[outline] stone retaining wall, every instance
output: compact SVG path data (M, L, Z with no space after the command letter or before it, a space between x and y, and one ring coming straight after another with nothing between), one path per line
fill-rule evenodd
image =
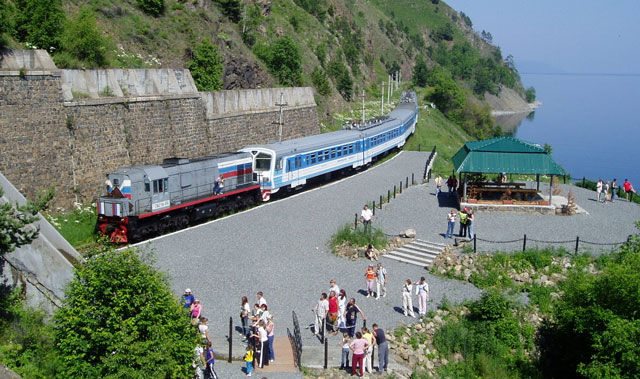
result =
M158 163L169 157L194 157L236 150L247 145L278 140L278 125L280 92L288 105L283 107L283 140L320 133L316 106L311 88L297 88L241 90L200 93L195 90L188 70L60 70L37 66L43 55L39 52L31 54L13 54L11 59L0 60L0 169L28 198L33 198L37 192L55 182L57 194L53 206L70 208L74 201L91 202L103 192L105 175L120 167L149 163ZM14 56L26 56L24 68ZM126 97L121 88L129 88ZM103 91L107 85L112 91Z

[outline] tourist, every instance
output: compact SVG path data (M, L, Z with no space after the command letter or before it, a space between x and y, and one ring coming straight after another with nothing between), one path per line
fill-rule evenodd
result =
M382 263L378 263L377 266L376 275L377 279L376 284L377 284L376 293L376 299L379 299L382 293L382 297L386 297L387 272L387 271L383 266L382 268Z
M258 303L260 306L268 304L267 303L267 302L265 298L264 299L263 294L260 290L257 294Z
M469 237L471 239L473 239L475 234L474 233L475 213L473 209L469 209L468 212L467 223L468 227Z
M419 308L419 315L423 317L426 313L426 304L428 300L428 296L429 288L424 276L419 281L415 283L416 287L416 292L418 296Z
M206 366L205 371L205 377L209 378L210 379L216 379L217 377L214 370L215 358L215 354L210 341L208 341L206 347L206 351L205 362Z
M459 220L460 225L459 234L460 237L466 237L467 235L467 223L468 211L466 207L464 209L459 212L460 222Z
M340 343L342 347L342 356L340 370L344 369L348 369L349 365L349 360L350 346L351 340L349 336L347 332L343 333L343 338L342 338Z
M328 301L329 305L327 316L328 328L329 332L335 335L339 334L338 333L338 326L337 328L339 305L338 298L335 292L331 291L329 295Z
M339 293L340 295L340 289L338 285L337 287L335 280L331 279L333 280L330 280L330 287L328 292L330 293L331 291L335 292L335 294L337 297Z
M345 328L346 326L345 318L344 313L345 312L348 301L348 299L346 295L346 291L343 289L341 289L338 298L339 305L338 326L341 330Z
M199 325L198 324L200 320L199 319L202 313L202 307L200 303L199 299L195 299L193 304L192 305L191 309L192 319L192 324L197 325Z
M360 372L358 376L363 377L364 370L363 365L363 361L364 355L366 350L369 346L368 342L362 338L361 332L357 332L355 336L357 338L350 343L350 349L353 351L352 366L351 374L352 376L356 374L356 366L360 366L359 367Z
M438 197L441 191L442 183L443 182L442 178L440 174L438 174L435 180L436 190L436 197Z
M597 196L597 200L598 202L602 202L601 198L603 190L603 180L601 179L599 179L596 186Z
M269 365L269 355L270 357L268 338L268 334L265 328L265 323L260 319L257 332L251 336L258 339L260 355L259 363L259 367L262 368L266 365Z
M198 329L200 333L203 340L203 343L211 342L210 336L209 333L209 329L207 325L209 319L205 318L204 317L201 321L200 325L198 325Z
M328 313L329 308L329 304L327 300L327 293L322 293L320 298L317 304L312 310L315 314L314 329L314 336L317 336L321 329L324 335L324 330L322 329L323 325L323 321L325 321Z
M189 309L190 311L192 304L193 304L195 299L193 295L191 294L191 290L192 289L189 288L185 289L185 292L181 298L181 303L185 309Z
M456 212L453 208L447 216L448 225L447 227L447 231L445 235L445 238L447 238L451 239L453 235L455 226L456 216Z
M448 188L448 192L450 193L452 192L453 182L453 177L454 176L450 175L446 183Z
M223 192L224 182L224 178L222 174L220 174L217 178L215 182L214 189L216 195L218 195L222 193Z
M414 318L416 317L413 309L412 298L412 292L413 286L411 280L407 279L402 289L403 305L404 317L409 315Z
M368 207L368 205L364 205L364 207L361 213L361 219L363 223L365 233L367 231L371 231L371 226L373 219L373 213Z
M350 337L353 337L354 335L357 322L357 314L360 313L366 322L366 317L360 308L356 304L355 298L351 298L345 310L345 314L346 324L347 331Z
M266 329L267 334L269 349L269 360L270 362L274 362L275 357L273 345L274 339L275 326L273 320L273 315L269 314L268 318L267 316Z
M630 193L636 193L632 185L628 180L626 178L623 184L623 188L625 192L627 201L631 200L630 199Z
M240 313L242 329L242 334L244 335L245 339L249 337L250 332L249 323L249 318L251 311L248 301L247 297L243 296L241 302L242 300L241 309L241 313Z
M268 306L265 304L264 304L260 307L262 312L261 311L260 320L261 320L266 324L269 317L271 315L269 311L268 310Z
M253 347L249 344L246 349L246 354L245 352L244 360L246 364L246 370L247 376L251 376L254 357L253 354Z
M615 177L611 183L611 201L612 203L616 202L614 201L616 194L617 188L617 180Z
M373 373L372 367L373 359L373 344L375 341L373 334L367 328L363 326L361 330L362 336L368 343L369 347L366 349L363 361L364 372Z
M373 323L373 332L375 340L378 346L378 373L381 374L383 370L387 372L388 359L389 347L383 329L379 328L377 324Z
M373 295L375 278L376 278L376 272L373 267L373 265L369 265L365 273L366 283L367 298Z
M369 244L365 252L365 257L369 259L371 260L369 261L378 260L378 255L377 251L373 245L371 244Z
M603 202L607 203L605 202L608 200L610 200L609 193L610 186L610 182L608 181L607 180L604 186L604 198Z
M458 181L456 177L454 175L452 178L452 188L454 192L457 190L458 185Z

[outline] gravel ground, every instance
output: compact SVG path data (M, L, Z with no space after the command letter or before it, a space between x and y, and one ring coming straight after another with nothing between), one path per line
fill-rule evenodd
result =
M245 294L251 303L256 301L256 291L263 291L271 312L275 315L276 335L286 335L286 328L292 328L291 310L295 310L300 321L304 344L319 344L310 331L303 328L313 322L312 308L317 303L320 293L328 290L330 279L335 279L340 287L346 289L348 297L355 297L371 324L375 322L385 329L395 328L399 321L409 321L401 313L401 287L404 280L426 276L431 288L431 301L427 309L434 309L445 293L450 301L456 302L479 296L480 291L471 285L455 281L432 277L422 268L388 260L382 261L389 272L388 296L377 301L357 292L365 288L364 272L369 262L364 260L352 261L333 255L329 250L328 241L338 228L351 221L365 203L374 199L414 172L418 179L422 174L428 153L402 152L392 160L352 177L235 215L144 243L156 252L158 267L168 273L176 297L188 286L203 304L203 314L208 318L211 332L219 351L225 351L224 337L228 334L229 316L239 325L240 298ZM425 186L413 186L407 193L420 191Z
M562 192L561 196L567 196L569 189L573 189L577 205L586 210L589 214L578 214L570 217L550 215L515 213L497 213L483 212L477 213L474 230L478 238L493 241L521 240L513 243L489 243L478 240L477 247L479 251L511 251L521 249L523 235L527 234L527 247L546 247L550 244L537 242L532 240L549 241L572 241L564 244L551 244L554 246L562 246L571 251L575 249L576 236L580 237L580 252L587 252L597 254L610 251L612 246L601 246L584 242L607 243L625 242L628 236L637 233L634 222L640 219L640 205L617 199L614 203L597 203L595 192L578 187L561 184ZM389 234L397 233L408 228L416 229L418 238L436 242L449 242L444 237L447 225L446 216L453 204L447 193L441 194L440 202L435 196L435 185L433 181L427 184L410 188L400 197L383 208L378 217L379 225ZM541 184L541 191L548 194L548 184ZM457 222L455 232L460 230Z

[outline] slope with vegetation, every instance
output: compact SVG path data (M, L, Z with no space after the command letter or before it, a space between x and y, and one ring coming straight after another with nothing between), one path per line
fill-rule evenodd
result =
M0 45L17 48L47 48L59 67L188 67L198 73L195 80L199 88L209 90L276 85L290 86L313 85L324 119L330 119L333 111L343 108L346 102L357 100L363 89L373 96L380 96L382 83L388 82L388 75L400 71L404 80L412 78L415 86L429 89L425 100L436 104L448 118L460 125L475 138L489 137L500 132L493 126L488 107L483 101L485 94L499 94L503 88L509 88L530 101L536 96L532 89L524 93L512 56L503 57L499 48L492 45L491 33L473 31L471 18L437 0L418 2L407 0L388 1L376 0L167 0L0 0Z

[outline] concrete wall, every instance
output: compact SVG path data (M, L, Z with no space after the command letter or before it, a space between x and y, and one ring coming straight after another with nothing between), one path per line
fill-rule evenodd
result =
M188 70L157 69L153 70L56 70L46 60L46 51L5 52L0 66L0 170L30 199L40 190L56 183L55 206L70 208L74 201L91 202L103 192L105 175L120 167L149 163L159 163L165 158L174 156L193 157L236 150L247 145L277 140L279 110L280 92L288 105L283 107L283 140L320 133L316 107L311 88L297 88L242 90L198 93ZM28 63L21 67L21 61Z

